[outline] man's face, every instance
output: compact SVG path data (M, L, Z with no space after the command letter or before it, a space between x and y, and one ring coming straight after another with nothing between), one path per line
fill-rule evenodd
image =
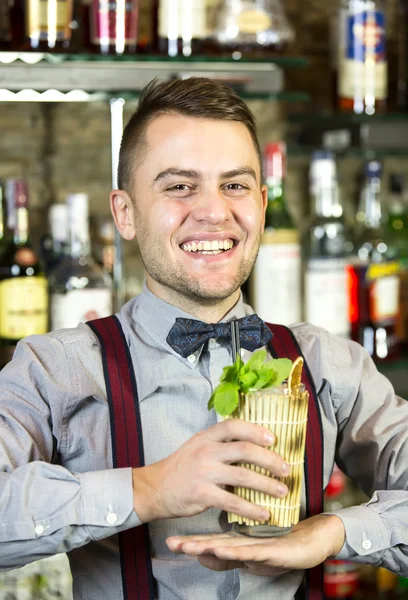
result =
M174 115L165 115L154 119L147 129L147 154L134 174L133 199L135 206L134 228L147 274L147 283L152 292L165 300L172 301L176 294L205 304L227 298L237 291L249 275L256 258L264 222L264 215L267 198L265 190L261 191L259 159L249 133L244 125L237 122L219 121Z

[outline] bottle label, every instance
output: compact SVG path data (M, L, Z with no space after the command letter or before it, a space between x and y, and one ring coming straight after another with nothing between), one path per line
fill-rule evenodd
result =
M186 40L203 39L207 36L206 17L206 4L204 0L171 0L161 0L159 4L159 21L158 28L160 38L174 40L181 39Z
M256 34L256 33L268 30L272 25L272 21L270 17L267 12L260 10L244 10L239 14L237 24L240 32L247 34Z
M48 288L46 279L41 276L35 276L31 277L18 277L4 280L0 282L0 337L8 339L19 340L29 335L40 334L45 334L48 330Z
M346 263L345 259L310 259L307 264L305 279L305 320L309 323L323 328L333 334L345 337L350 337L350 327L348 319L348 297Z
M356 564L348 561L340 560L327 560L324 565L324 593L325 597L335 600L337 598L341 599L348 598L352 598L356 592L358 587L358 573Z
M364 321L368 320L377 325L381 325L386 322L391 323L397 321L399 306L400 282L399 272L400 268L398 261L389 261L382 263L376 263L369 265L353 265L349 271L350 307L351 305L350 315L352 322Z
M28 7L27 33L30 38L38 40L51 41L65 41L70 39L71 35L71 31L69 24L72 18L72 0L59 0L52 2L49 0L28 0Z
M52 330L67 328L75 328L80 322L84 322L95 319L106 317L112 314L112 298L110 289L85 289L69 291L67 294L51 294L51 324Z
M342 10L341 15L341 34L339 74L339 92L341 97L352 99L358 97L362 99L368 94L378 100L384 100L387 96L387 67L385 33L385 14L380 11L362 11L350 16L347 10Z
M251 282L252 301L255 312L264 320L272 323L288 325L300 321L301 315L301 255L299 243L287 243L267 244L261 243L257 259L252 273Z
M134 45L137 41L138 5L137 0L93 0L91 12L91 43L98 45L108 46L110 45L121 46Z

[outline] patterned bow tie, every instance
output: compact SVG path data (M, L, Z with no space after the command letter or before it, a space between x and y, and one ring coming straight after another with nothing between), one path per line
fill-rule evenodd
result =
M218 338L231 339L231 323L220 323L210 324L197 320L181 318L176 318L176 322L172 327L166 339L168 343L177 353L186 358L192 354L208 340L212 338ZM237 320L239 328L240 346L250 351L253 351L267 344L272 337L272 333L264 322L255 314Z

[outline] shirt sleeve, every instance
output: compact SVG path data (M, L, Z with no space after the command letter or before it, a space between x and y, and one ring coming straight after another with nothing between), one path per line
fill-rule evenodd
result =
M132 472L131 468L73 473L55 463L64 435L63 408L69 403L71 390L69 371L63 345L57 338L47 335L30 337L19 343L14 358L0 374L0 569L10 569L59 552L66 552L95 540L105 538L141 523L133 508Z
M337 558L383 566L399 575L408 576L408 402L396 396L392 385L378 370L367 352L357 343L326 336L327 355L332 373L332 397L336 412L338 429L336 451L336 461L339 467L362 489L369 498L367 502L359 506L341 509L332 513L342 519L346 533L346 541Z

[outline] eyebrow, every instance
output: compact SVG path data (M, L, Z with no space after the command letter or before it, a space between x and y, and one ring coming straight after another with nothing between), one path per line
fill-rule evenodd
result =
M173 176L180 177L184 177L192 179L202 179L202 174L196 170L190 169L180 169L171 167L161 172L154 178L153 184L159 181ZM256 174L253 168L247 167L243 167L235 169L221 173L220 176L221 179L227 179L245 175L249 176L253 178L256 183L257 179Z

